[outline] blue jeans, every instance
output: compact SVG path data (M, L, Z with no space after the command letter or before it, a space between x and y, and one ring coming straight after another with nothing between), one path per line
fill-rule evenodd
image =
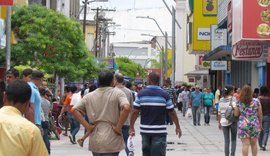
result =
M43 135L43 139L49 154L50 154L50 148L49 133L49 129L48 131L49 126L49 122L47 121L43 122L42 123Z
M142 148L143 156L166 156L166 145L167 147L166 140L166 136L150 136L145 134L141 134L142 136Z
M195 124L200 125L201 110L200 106L193 106L192 109L193 120L193 124L195 125L197 125Z
M70 124L70 132L74 140L75 141L76 141L75 138L76 135L80 129L80 123L74 118L72 114L68 112L67 114Z
M125 146L125 151L127 156L128 156L129 152L128 148L127 147L127 142L129 135L129 126L128 125L124 125L122 128L123 140L124 138Z
M210 109L213 107L211 106L204 106L204 113L205 123L208 124L209 124L210 120Z
M238 123L236 122L232 123L231 125L227 126L223 126L224 142L224 148L225 156L235 156L236 145L237 131L237 127ZM230 143L231 145L231 153L230 150Z
M263 130L260 134L258 142L259 142L260 147L268 145L267 144L269 134L270 120L270 116L263 116L262 124L263 126Z
M118 156L119 154L119 152L115 153L96 153L92 152L93 156Z

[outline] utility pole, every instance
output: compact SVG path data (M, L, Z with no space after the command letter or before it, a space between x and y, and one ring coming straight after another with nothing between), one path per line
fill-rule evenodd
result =
M165 59L164 57L165 62L164 60L165 66L165 81L167 81L168 66L168 35L166 31L165 34Z
M6 19L7 17L6 24L6 70L9 70L10 69L10 65L11 51L10 52L11 46L11 16L12 10L11 6L7 6L7 15Z
M173 89L175 86L175 10L173 6L172 8L172 73L171 77L172 85Z
M99 27L99 7L95 10L97 11L96 16L96 34L95 41L96 39L95 52L95 56L97 59L98 49L98 45L99 45L98 41Z
M105 22L112 20L110 19L104 19L106 18L99 19L99 13L105 11L117 11L114 9L103 9L98 7L97 9L93 9L91 10L96 11L96 35L95 42L96 40L95 49L95 55L96 57L100 56L104 56L102 55L105 54L106 35L105 30L101 27L107 27L107 23ZM102 22L101 24L99 23Z
M160 50L161 50L161 60L160 58L161 65L161 71L160 82L160 86L163 87L164 77L164 63L165 65L164 60L164 47L162 46Z
M83 30L84 38L85 38L86 24L86 19L87 9L87 5L90 3L88 2L90 1L86 0L84 2L83 0L84 8L84 13L83 26Z

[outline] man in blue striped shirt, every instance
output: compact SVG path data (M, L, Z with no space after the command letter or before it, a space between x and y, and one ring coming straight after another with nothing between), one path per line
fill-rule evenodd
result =
M134 103L134 109L131 117L130 128L130 135L135 135L134 124L138 116L139 112L141 112L140 130L142 138L142 146L143 156L166 156L166 138L167 134L166 125L166 112L168 112L172 120L176 126L176 133L180 139L182 134L178 119L175 111L174 110L174 106L172 102L168 93L159 87L159 75L155 73L150 73L148 77L148 82L149 86L139 92Z

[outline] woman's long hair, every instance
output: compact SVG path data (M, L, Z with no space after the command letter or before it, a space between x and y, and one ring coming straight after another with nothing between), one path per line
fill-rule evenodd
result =
M253 92L252 94L252 90L250 86L248 85L244 85L242 89L241 88L240 97L240 102L242 102L246 104L247 105L249 105L252 100L253 97L252 96Z

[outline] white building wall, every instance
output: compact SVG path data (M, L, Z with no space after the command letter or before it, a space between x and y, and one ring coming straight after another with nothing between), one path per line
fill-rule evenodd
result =
M186 39L187 31L187 4L186 0L176 0L176 18L181 26L182 28L183 29L179 29L177 25L176 28L176 62L175 75L176 85L178 81L179 82L188 82L188 79L184 74L189 72L195 70L195 56L188 53L187 48L187 43Z

